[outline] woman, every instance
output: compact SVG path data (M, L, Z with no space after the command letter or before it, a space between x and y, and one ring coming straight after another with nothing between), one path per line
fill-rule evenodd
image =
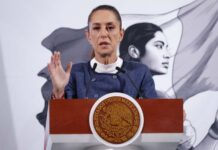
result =
M162 29L158 26L154 24L150 23L142 22L144 23L140 23L134 24L128 27L125 32L123 39L120 45L120 57L127 61L135 61L140 62L146 65L150 70L152 74L153 75L157 75L166 74L168 70L169 64L169 58L168 44L166 36L164 34ZM157 91L158 96L161 97L170 98L170 96L165 92L161 91Z
M128 61L135 61L140 62L148 66L152 74L153 75L157 75L166 74L168 70L169 64L169 57L170 59L168 48L168 44L166 36L164 34L162 29L158 26L154 24L150 23L138 23L128 27L125 32L123 40L120 45L120 57ZM185 120L184 125L187 138L184 139L178 147L178 149L186 150L187 149L191 149L192 146L195 140L195 133L194 129L191 125L191 123L187 120ZM158 96L161 97L169 98L169 96L161 91L157 91Z
M137 61L142 63L148 66L153 75L160 74L166 74L168 70L169 63L169 59L168 44L166 37L160 27L151 23L139 23L131 26L126 29L123 40L120 45L120 57L124 59L124 60L133 61Z
M120 45L120 57L126 60L135 61L140 62L148 66L154 76L155 75L166 74L168 70L169 64L169 60L168 43L166 38L161 28L158 26L151 23L139 23L128 27L125 32L123 40ZM211 150L217 148L218 142L218 111L217 111L214 123L211 126L208 133L202 141L194 148L191 146L194 144L196 137L195 129L191 125L191 124L187 119L184 123L184 125L186 136L176 150L185 150L189 149L198 150L206 150L204 149ZM167 95L157 91L158 97L166 97Z

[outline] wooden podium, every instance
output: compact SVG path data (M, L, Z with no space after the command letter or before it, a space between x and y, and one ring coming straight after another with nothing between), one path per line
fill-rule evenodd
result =
M96 100L78 99L71 100L50 100L49 105L46 129L45 146L45 150L87 150L108 149L98 142L92 134L89 125L89 113L92 107ZM175 150L177 145L179 141L183 135L183 99L146 99L144 100L137 100L143 111L144 117L144 126L141 135L134 143L129 146L129 149L134 150L134 149L165 150ZM117 150L123 149L128 150L128 146L123 148L112 148L109 150Z

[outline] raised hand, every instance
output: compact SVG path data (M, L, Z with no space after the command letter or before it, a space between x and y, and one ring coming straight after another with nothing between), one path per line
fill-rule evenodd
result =
M64 70L62 65L61 63L60 56L60 52L55 51L53 55L51 57L50 63L48 63L48 68L49 72L53 87L53 89L52 91L56 98L61 98L61 97L64 93L64 89L67 84L69 81L70 74L72 66L72 62L71 61L68 65L67 63L66 71Z
M195 128L194 128L189 120L185 119L184 124L183 122L184 127L184 131L185 135L184 136L179 143L179 144L176 150L191 150L191 148L194 144L196 140L196 133Z

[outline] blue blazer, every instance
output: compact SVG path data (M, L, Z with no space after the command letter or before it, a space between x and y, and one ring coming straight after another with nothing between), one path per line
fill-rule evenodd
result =
M149 70L145 65L135 62L130 62L124 61L120 71L115 74L103 73L98 73L93 70L90 65L90 62L85 63L81 63L73 65L69 82L65 89L65 98L69 99L74 98L98 98L108 93L115 92L121 92L127 94L132 97L135 98L141 97L146 98L157 98L157 96L153 79Z

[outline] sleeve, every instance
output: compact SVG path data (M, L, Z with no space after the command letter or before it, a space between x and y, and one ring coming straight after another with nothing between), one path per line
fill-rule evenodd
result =
M158 98L155 88L155 86L154 81L150 72L147 68L146 68L144 76L142 82L141 86L141 90L140 90L142 94L143 97L146 98Z
M77 98L76 93L77 93L76 90L76 76L74 72L72 71L71 72L71 73L69 81L65 88L65 98L68 99ZM73 68L71 69L73 70Z

